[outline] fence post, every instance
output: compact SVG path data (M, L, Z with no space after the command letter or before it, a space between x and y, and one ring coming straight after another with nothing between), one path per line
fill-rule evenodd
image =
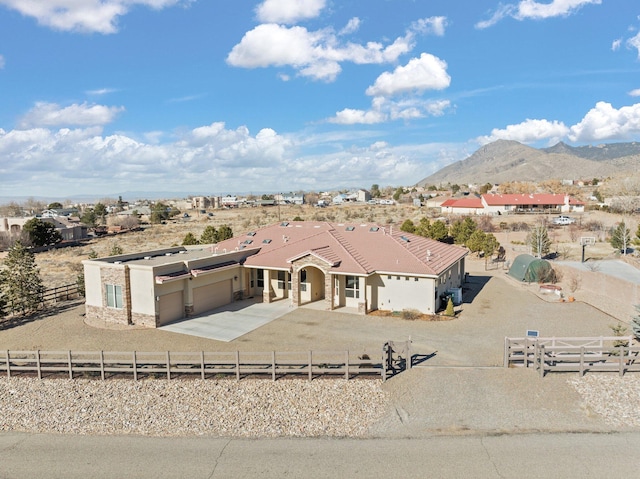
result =
M169 380L171 379L170 360L170 352L168 351L166 351L166 358L167 376L167 380Z
M505 337L504 340L504 350L503 363L503 367L508 368L509 364L509 338Z
M407 360L406 358L407 364L407 369L412 369L412 359L411 344L411 340L407 340L406 345L406 352Z
M137 366L136 353L134 350L132 354L133 372L134 376L134 380L137 380Z
M544 379L545 371L545 347L544 345L540 345L538 356L539 360L540 370L540 377Z
M240 379L240 366L239 351L236 351L235 353L236 367L236 378L238 382Z
M38 349L36 352L36 361L37 367L38 379L42 379L42 374L40 360L40 352Z
M387 363L386 359L387 351L386 353L385 348L383 345L382 358L382 371L381 369L382 381L385 382L387 374L386 376Z
M308 372L308 380L311 381L312 379L312 352L313 351L309 350L308 357L308 365L309 369Z
M585 372L584 371L584 356L585 348L586 347L582 346L580 348L580 375L581 377L584 376Z
M620 347L619 345L619 354L620 358L619 367L619 375L621 378L624 374L624 363L625 359L624 357L625 351L625 347L621 345Z
M349 352L347 349L345 352L345 380L349 380Z
M9 378L11 377L10 364L10 354L9 350L6 350L6 357L7 373L7 377Z
M72 359L71 351L69 350L68 350L68 357L69 375L69 379L73 379Z
M272 380L275 381L276 379L276 352L274 351L272 351Z
M201 364L201 379L204 380L205 378L205 368L204 355L204 351L202 351L200 352Z

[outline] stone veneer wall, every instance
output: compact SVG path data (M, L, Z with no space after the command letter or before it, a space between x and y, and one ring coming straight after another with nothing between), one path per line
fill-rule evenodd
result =
M107 267L101 268L101 286L102 302L103 306L99 312L96 311L92 317L110 323L125 324L131 324L131 298L130 283L128 280L128 271L126 266L120 267ZM121 285L122 289L123 309L107 308L106 284Z

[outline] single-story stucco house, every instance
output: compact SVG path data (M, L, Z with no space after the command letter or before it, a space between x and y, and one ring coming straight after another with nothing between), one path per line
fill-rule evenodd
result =
M403 232L398 229L371 224L312 222L281 222L213 245L186 248L181 247L83 261L84 267L87 317L112 322L157 327L178 320L203 313L242 298L259 297L264 302L289 301L292 307L320 301L326 311L346 307L363 314L379 309L396 311L414 309L430 314L445 306L440 304L440 296L452 288L460 288L464 282L466 249Z

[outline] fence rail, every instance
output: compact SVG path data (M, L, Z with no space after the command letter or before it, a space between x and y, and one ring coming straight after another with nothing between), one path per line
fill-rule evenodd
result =
M614 336L615 337L555 338L505 338L504 367L532 367L539 371L541 378L548 372L560 371L565 372L579 372L582 376L587 372L618 372L621 377L627 372L640 372L640 346L631 346L633 337L629 336L624 337Z
M132 351L128 352L100 351L32 351L6 350L0 354L0 373L4 372L9 377L20 375L35 375L39 378L48 377L95 377L103 380L115 377L131 377L135 380L148 377L164 376L168 379L186 375L198 376L202 379L230 376L239 380L246 376L267 377L275 380L281 377L295 375L303 376L311 380L317 377L329 375L350 379L360 376L380 376L385 379L400 371L388 368L382 356L379 361L373 361L365 354L356 357L348 351L256 352L148 352Z
M80 297L80 292L76 283L45 289L39 296L38 300L40 308L44 309L48 306L60 302L78 298ZM10 302L4 308L5 315L15 315L19 313L24 314L25 308L23 304L15 303Z

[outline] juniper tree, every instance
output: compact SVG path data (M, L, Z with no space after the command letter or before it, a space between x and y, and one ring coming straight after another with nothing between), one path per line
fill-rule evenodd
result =
M37 309L41 301L41 296L44 289L35 260L35 255L30 251L20 242L16 242L9 251L3 263L3 267L0 273L0 280L1 296L7 305L11 305L14 310L20 310L24 313L33 311Z

